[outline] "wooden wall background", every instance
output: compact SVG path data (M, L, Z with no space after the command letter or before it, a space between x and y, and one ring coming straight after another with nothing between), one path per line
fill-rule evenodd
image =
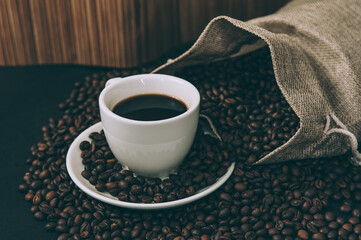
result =
M74 64L115 67L132 67L153 60L173 48L195 41L209 21L216 16L225 15L242 20L246 20L272 13L290 0L0 0L0 66L30 65L39 64Z

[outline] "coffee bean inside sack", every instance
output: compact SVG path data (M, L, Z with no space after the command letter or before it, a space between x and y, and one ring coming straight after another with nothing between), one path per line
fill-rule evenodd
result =
M79 147L82 151L81 157L84 168L81 175L88 180L99 192L108 192L113 196L122 201L148 203L157 203L176 200L194 195L201 189L211 185L220 177L226 173L227 169L235 159L234 154L230 155L226 145L215 138L204 135L200 127L193 145L187 157L174 173L164 179L156 178L146 178L141 176L137 176L130 171L123 169L121 165L115 158L107 144L103 131L99 133L94 132L89 136L93 141L82 141Z
M216 191L205 198L184 206L165 210L147 211L136 211L105 204L88 196L73 183L66 170L65 159L69 146L80 133L100 120L97 99L107 79L117 76L125 76L149 71L153 68L121 70L93 75L76 84L68 99L59 106L63 112L63 116L57 119L51 117L48 124L42 128L44 139L31 147L29 157L26 161L29 165L28 171L24 174L24 181L19 187L35 219L43 221L45 230L58 232L58 240L70 239L211 239L361 239L361 169L349 163L349 154L337 157L255 166L249 163L281 144L297 130L298 122L296 117L283 99L275 83L268 49L262 49L239 58L200 66L193 66L176 73L195 84L201 93L201 112L210 118L223 140L223 153L218 152L208 158L217 164L217 155L227 156L236 162L235 170L227 182ZM104 166L113 164L109 153L103 148ZM93 146L90 142L80 147L86 149ZM140 189L134 186L133 190L136 194ZM119 178L124 177L120 168Z

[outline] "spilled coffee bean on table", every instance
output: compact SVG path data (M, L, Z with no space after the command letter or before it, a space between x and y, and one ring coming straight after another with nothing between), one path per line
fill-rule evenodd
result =
M180 77L190 80L201 92L201 113L209 117L223 139L222 152L208 153L208 148L197 150L200 159L207 155L215 164L219 155L226 156L236 163L235 170L227 182L215 192L205 198L184 206L165 210L151 211L135 211L105 204L88 196L74 185L66 171L65 156L72 141L83 131L100 120L97 98L107 79L117 76L125 76L149 71L155 66L129 70L122 70L96 74L76 84L69 98L59 106L63 111L63 116L58 119L51 118L48 124L42 128L43 140L31 147L30 157L25 161L30 165L18 190L25 192L25 200L31 204L30 210L36 219L44 221L46 231L56 231L60 239L222 239L361 239L361 168L349 164L349 154L338 157L255 166L251 164L266 154L281 145L297 131L299 124L297 117L282 96L275 83L269 51L265 48L238 58L199 66L193 66L176 73ZM113 172L112 179L129 177L127 172ZM103 149L104 161L112 159L106 149ZM82 148L86 149L90 146L84 142ZM140 191L139 187L134 187L134 193Z

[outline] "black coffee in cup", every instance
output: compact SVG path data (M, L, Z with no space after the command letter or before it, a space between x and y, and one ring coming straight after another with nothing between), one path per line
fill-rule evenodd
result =
M123 100L116 104L112 111L116 114L122 117L134 120L143 121L151 121L162 120L174 117L179 115L188 110L186 104L179 100L170 96L161 94L142 94L140 95L136 95Z

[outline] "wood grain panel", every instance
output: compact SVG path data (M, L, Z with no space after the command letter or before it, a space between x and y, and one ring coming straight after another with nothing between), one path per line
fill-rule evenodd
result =
M290 0L144 0L13 0L0 0L0 66L7 66L42 64L73 64L116 67L132 67L155 59L170 50L195 41L199 35L212 18L222 15L226 15L241 20L246 20L274 12Z

